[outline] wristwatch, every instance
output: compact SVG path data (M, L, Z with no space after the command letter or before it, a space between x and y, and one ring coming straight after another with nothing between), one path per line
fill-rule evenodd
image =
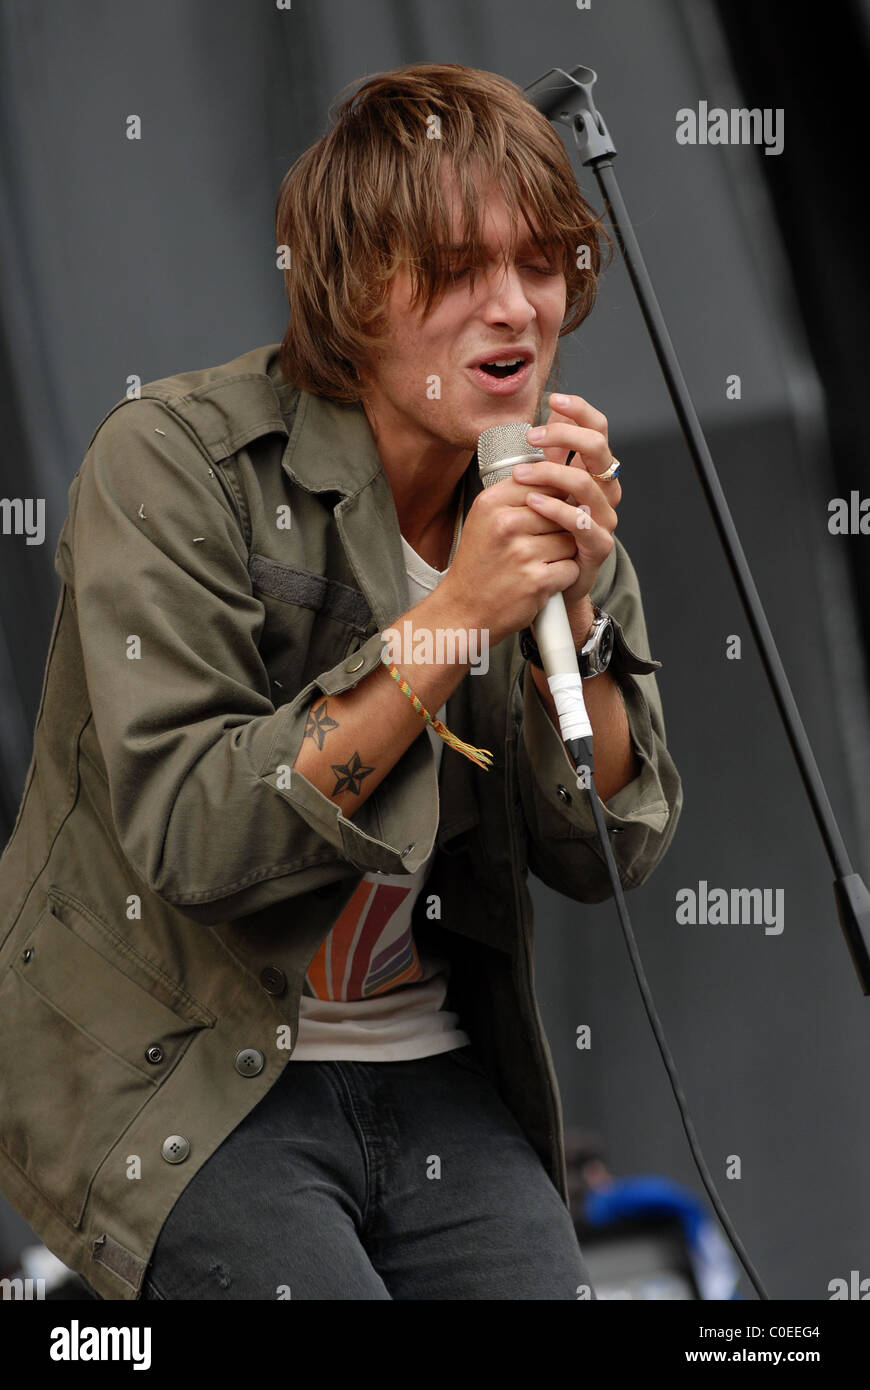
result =
M591 678L606 671L609 665L614 651L615 629L614 622L610 615L593 604L594 620L590 634L577 654L580 674L582 678ZM524 658L540 669L544 669L538 647L531 633L531 629L527 627L520 633L520 649Z
M580 673L582 678L591 678L605 671L611 666L620 673L639 674L651 673L661 668L661 663L652 659L648 660L633 652L626 641L619 623L608 614L593 604L594 620L590 634L577 654ZM519 633L520 650L524 658L539 669L544 669L539 650L528 626Z

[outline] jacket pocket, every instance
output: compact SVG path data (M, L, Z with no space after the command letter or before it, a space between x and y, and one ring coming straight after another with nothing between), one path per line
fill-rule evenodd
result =
M72 1227L80 1224L92 1180L104 1158L180 1059L197 1032L209 1023L187 1008L183 1014L157 998L58 916L55 904L49 901L21 942L0 986L0 1143L10 1158Z
M330 670L377 630L368 602L360 591L336 580L253 553L248 561L253 592L264 607L264 622L258 646L273 687L272 695L276 706L293 699L297 693L319 675Z

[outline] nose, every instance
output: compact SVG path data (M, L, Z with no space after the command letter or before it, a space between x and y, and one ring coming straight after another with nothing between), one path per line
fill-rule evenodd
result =
M536 318L536 311L525 292L522 279L515 265L504 264L491 268L483 278L485 284L483 310L483 316L488 324L508 324L514 331L521 332Z

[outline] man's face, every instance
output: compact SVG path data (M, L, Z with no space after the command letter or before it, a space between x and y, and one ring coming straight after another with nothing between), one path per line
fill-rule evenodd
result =
M410 311L411 280L404 266L391 283L388 302L389 344L371 358L361 376L368 391L365 404L377 438L408 450L430 451L435 446L474 453L480 432L493 425L534 419L548 378L566 308L566 283L561 264L544 256L530 239L528 223L520 219L515 257L509 258L510 219L502 194L494 185L481 200L484 220L481 232L485 257L472 289L466 263L457 257L453 263L454 281L424 319L420 307ZM488 372L479 365L495 357L526 359L513 376ZM444 185L452 220L453 244L460 240L461 208L450 179Z

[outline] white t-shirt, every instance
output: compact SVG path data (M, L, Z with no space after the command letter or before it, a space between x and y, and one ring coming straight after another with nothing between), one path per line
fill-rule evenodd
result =
M411 928L411 914L435 856L436 849L413 875L366 874L309 966L300 1005L298 1040L290 1060L338 1060L383 1061L416 1059L461 1047L470 1042L455 1012L443 1009L449 976L449 962L438 955L418 951ZM432 591L446 574L428 565L402 537L411 607ZM445 743L427 723L425 733L431 740L438 771ZM434 715L442 721L446 714L446 702ZM405 699L397 686L396 699Z

